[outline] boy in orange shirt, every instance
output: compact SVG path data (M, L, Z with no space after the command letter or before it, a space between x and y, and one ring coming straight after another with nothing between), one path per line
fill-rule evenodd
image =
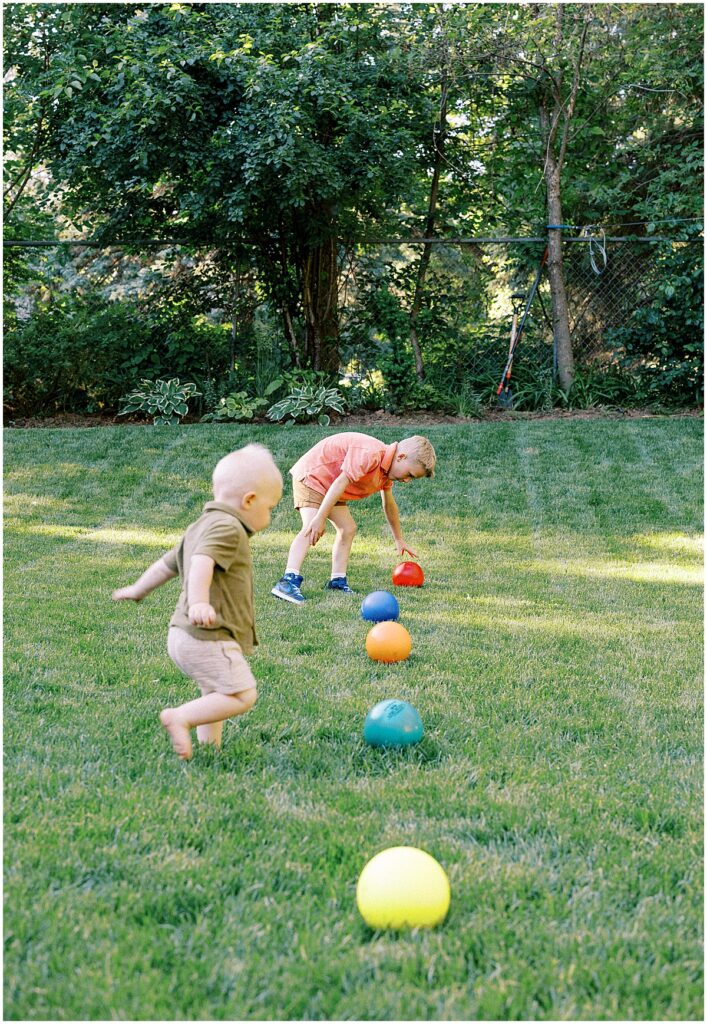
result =
M426 437L414 436L389 445L363 433L345 432L325 438L306 453L291 469L294 504L302 519L302 528L291 544L286 570L271 592L275 597L300 605L305 601L300 589L303 579L300 569L310 547L315 545L324 533L328 519L337 530L332 552L332 574L325 588L353 594L347 582L347 565L357 526L347 506L348 501L358 500L377 492L381 493L383 509L394 539L398 555L409 553L413 558L418 557L402 538L397 505L392 493L393 482L434 476L436 457L434 449Z

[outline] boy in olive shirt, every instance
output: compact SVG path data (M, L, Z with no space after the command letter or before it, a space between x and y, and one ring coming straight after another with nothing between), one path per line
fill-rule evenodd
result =
M248 537L270 525L271 512L282 496L282 477L267 447L251 444L222 458L213 472L214 501L207 503L200 518L188 527L180 543L156 562L132 585L113 592L113 600L141 600L156 588L179 575L183 586L168 632L168 653L176 665L199 685L202 696L177 708L165 708L159 716L180 759L188 760L192 756L191 729L196 727L198 741L220 746L223 721L248 711L257 699L256 683L243 654L251 654L258 643L254 623L252 570Z

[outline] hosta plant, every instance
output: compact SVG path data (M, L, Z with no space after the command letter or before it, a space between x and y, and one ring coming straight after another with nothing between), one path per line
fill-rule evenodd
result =
M331 417L324 411L329 408L343 415L344 409L344 397L338 389L321 386L306 385L292 388L290 393L272 406L267 413L268 418L274 421L285 420L287 424L309 421L316 418L322 426L328 425Z
M246 421L252 419L255 414L268 405L267 400L255 397L249 397L245 391L238 391L221 398L213 411L206 414L201 418L201 422L218 421Z
M171 425L178 424L183 416L188 412L188 400L201 394L193 382L182 383L177 377L169 380L160 379L155 381L142 378L137 388L122 397L122 406L118 415L124 415L139 411L151 416L155 425L167 424Z

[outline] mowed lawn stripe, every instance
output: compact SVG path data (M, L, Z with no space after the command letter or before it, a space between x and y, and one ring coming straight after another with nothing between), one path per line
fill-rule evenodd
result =
M270 445L283 471L323 433L318 428L188 427L178 430L12 431L6 437L7 490L18 498L6 526L5 751L5 1014L8 1019L696 1019L702 1015L701 900L702 806L700 536L702 424L694 419L527 422L424 428L440 455L437 478L397 489L405 536L418 550L428 577L424 589L395 592L414 647L408 663L384 667L368 660L358 605L365 591L388 586L395 556L377 498L353 508L359 525L350 575L360 595L344 603L325 591L331 533L306 560L307 606L297 610L269 598L297 523L289 487L268 531L252 541L260 647L252 662L262 696L252 713L226 726L223 751L198 750L193 762L179 765L157 723L157 711L193 692L163 650L177 585L167 585L138 607L113 607L109 591L139 573L194 518L209 495L210 470L224 452L254 439ZM355 910L355 881L366 860L387 845L421 845L442 862L452 881L452 906L446 923L432 933L379 934L369 932ZM418 706L427 730L421 745L402 752L364 746L360 731L367 707L386 696L401 696ZM33 542L42 544L42 557L25 572ZM375 432L388 442L401 435L387 427ZM664 479L671 457L681 478Z

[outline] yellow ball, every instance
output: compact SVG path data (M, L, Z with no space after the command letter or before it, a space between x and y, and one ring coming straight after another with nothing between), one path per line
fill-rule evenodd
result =
M432 856L417 848L401 846L386 849L374 856L365 866L359 878L357 888L357 906L366 923L373 929L431 928L443 921L448 911L451 896L448 878L443 868Z

